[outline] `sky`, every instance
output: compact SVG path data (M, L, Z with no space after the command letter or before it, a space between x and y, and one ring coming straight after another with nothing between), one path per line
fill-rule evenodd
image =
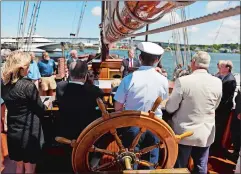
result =
M42 1L37 24L36 34L47 37L69 37L69 33L76 33L79 18L83 1ZM188 27L188 40L190 44L209 44L240 43L240 15L228 18L227 18L212 22ZM20 7L23 5L23 1L1 1L1 37L10 36L17 36ZM100 33L99 26L101 19L101 1L88 1L79 33L79 37L98 38ZM199 17L231 7L234 7L240 5L240 1L199 1L185 8L187 19ZM151 35L149 35L149 41L168 42L173 42L175 41L172 36L172 31L168 31ZM160 27L165 26L170 24L170 14L166 14L163 18L154 24L150 24L149 29L154 29ZM30 2L29 11L27 21L26 29L27 31L34 2ZM181 21L180 9L172 13L175 17L176 21ZM180 34L181 42L183 44L183 36ZM137 37L136 39L144 39L144 37ZM144 31L146 29L144 28L138 32Z

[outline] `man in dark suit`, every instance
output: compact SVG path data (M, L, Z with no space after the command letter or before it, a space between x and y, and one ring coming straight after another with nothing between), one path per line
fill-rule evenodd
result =
M225 61L224 63L220 65L220 73L219 77L222 81L222 98L220 103L217 109L216 110L216 115L215 119L216 125L216 132L215 141L213 145L213 149L214 148L217 150L218 147L220 150L220 147L225 148L223 147L222 146L222 140L225 129L227 125L228 119L233 106L233 99L236 86L236 80L232 73L232 71L233 65L231 61Z
M86 83L88 72L88 67L86 61L77 60L77 61L71 63L69 71L71 79L70 81L63 81L59 82L57 87L56 94L57 101L59 102L60 117L59 124L60 128L59 129L59 136L65 137L69 139L77 139L82 130L89 124L93 121L101 116L101 111L97 109L98 107L96 100L98 98L103 98L103 92L96 86L92 84Z
M135 50L131 49L129 50L128 51L128 57L127 59L123 59L122 64L122 65L124 68L123 73L123 77L125 77L131 70L131 69L140 67L140 62L139 60L134 58L134 51Z

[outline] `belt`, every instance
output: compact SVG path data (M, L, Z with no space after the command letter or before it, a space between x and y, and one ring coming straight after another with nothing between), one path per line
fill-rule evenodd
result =
M41 77L51 77L53 75L41 75Z

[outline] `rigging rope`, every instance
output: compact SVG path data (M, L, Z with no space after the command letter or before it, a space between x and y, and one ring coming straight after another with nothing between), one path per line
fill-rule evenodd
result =
M20 35L21 22L23 17L23 13L21 18L22 3L20 3L19 16L18 24L17 33L17 40L18 42L19 33ZM25 5L25 2L24 3ZM17 46L18 46L18 45L17 44ZM19 49L19 48L18 47L18 49Z
M39 12L41 4L42 1L40 1L38 8L36 19L36 21L34 27L34 35L36 31L36 29L38 18Z
M28 15L29 1L27 1L27 5L25 6L24 7L24 11L23 9L24 14L23 21L23 25L21 33L22 35L22 39L20 45L20 49L23 45L24 41L24 37L26 24L27 15Z
M27 35L29 35L30 30L32 22L32 20L34 13L36 3L34 3L32 11L32 13L29 24Z
M30 47L32 43L33 38L32 37L34 30L34 29L37 19L36 20L37 13L39 9L39 7L40 1L38 0L36 4L38 5L34 6L35 8L34 7L34 12L33 16L32 23L31 23L31 20L30 23L33 25L31 25L30 30L30 32L28 33L27 46L27 50L25 51L30 51L30 48L32 47Z
M76 8L74 16L72 23L72 28L71 33L73 33L74 29L74 24L76 17L78 5L79 2L76 3Z
M134 34L127 35L127 37L134 37L152 34L154 34L158 33L172 30L189 26L205 23L221 19L237 15L240 15L240 6L236 6L238 7L228 9L226 10L220 11L216 13L211 14L201 17L192 19L182 22L181 22L167 26L158 28L156 29L150 30L146 32L142 32Z
M87 2L88 1L84 1L84 3L83 3L80 15L78 25L76 34L76 38L77 38L79 33L82 22L84 15Z
M180 47L180 35L179 30L173 30L172 33L173 43L175 43L177 44L174 44L175 58L177 58L173 61L174 63L175 68L178 64L181 64L181 60ZM172 11L170 15L171 19L170 17L170 25L173 24L175 24L177 21L176 16L176 12L174 11Z
M217 39L223 24L224 20L224 18L221 22L220 26L214 39L213 44L215 44L216 40ZM230 0L227 6L228 8L230 6L231 2Z

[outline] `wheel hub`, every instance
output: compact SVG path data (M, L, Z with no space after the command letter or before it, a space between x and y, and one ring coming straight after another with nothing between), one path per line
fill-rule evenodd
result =
M128 151L128 149L124 149L126 150L125 152L121 152L116 158L117 162L121 164L125 164L124 165L127 170L131 170L131 168L132 170L131 165L135 163L138 159L135 153L133 152Z

